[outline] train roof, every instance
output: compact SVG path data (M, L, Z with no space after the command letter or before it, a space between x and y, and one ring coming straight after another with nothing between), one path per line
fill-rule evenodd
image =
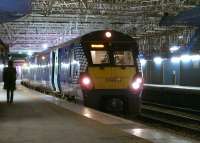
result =
M91 41L102 40L106 40L109 38L106 38L105 33L108 32L112 33L112 37L110 38L109 39L113 41L135 41L135 39L134 39L128 35L117 31L111 30L99 30L101 31L97 31L91 32L82 36L81 39L81 41Z
M104 41L108 40L108 38L105 37L105 32L111 32L113 37L109 38L110 42L111 40L113 41L117 41L132 42L136 43L136 40L130 36L126 34L116 31L112 30L101 30L99 31L94 31L86 34L82 36L80 36L69 41L63 43L59 45L52 47L47 50L40 53L35 54L37 55L44 54L49 52L54 49L61 48L67 45L69 45L75 43L79 43L84 42L91 41L106 40Z

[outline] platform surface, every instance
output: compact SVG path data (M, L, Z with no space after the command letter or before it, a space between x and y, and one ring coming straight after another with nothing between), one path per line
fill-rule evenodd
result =
M18 86L18 89L15 93L14 104L6 104L6 94L1 87L0 92L0 143L147 143L152 142L159 143L190 143L190 142L194 143L199 142L194 140L184 137L179 136L149 128L141 124L103 113L97 111L92 109L83 107L83 106L72 103L50 96L42 94L36 91L31 90L21 86Z
M120 130L106 125L90 119L73 112L60 107L48 102L37 96L36 92L34 93L27 89L20 87L20 89L15 93L14 104L7 104L5 100L6 99L5 92L1 92L0 118L0 143L133 143L147 143L147 141L131 135Z

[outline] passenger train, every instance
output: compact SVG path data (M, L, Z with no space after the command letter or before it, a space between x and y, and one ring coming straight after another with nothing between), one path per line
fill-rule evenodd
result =
M63 45L56 46L44 52L35 55L30 58L27 66L22 69L23 81L32 84L37 84L41 87L47 88L61 93L65 96L74 97L76 100L85 105L96 109L108 111L123 112L129 115L137 115L140 111L140 101L143 84L143 80L140 72L140 68L138 56L138 46L136 42L132 37L116 31L110 30L103 30L89 33L85 35L62 44Z

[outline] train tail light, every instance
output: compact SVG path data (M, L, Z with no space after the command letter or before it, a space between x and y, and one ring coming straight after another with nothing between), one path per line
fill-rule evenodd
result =
M80 85L82 89L87 90L91 90L93 88L93 84L92 80L90 76L86 74L82 74L84 75L81 75L80 80Z
M137 75L137 76L134 77L130 85L130 89L135 93L139 93L143 88L143 78L142 77Z

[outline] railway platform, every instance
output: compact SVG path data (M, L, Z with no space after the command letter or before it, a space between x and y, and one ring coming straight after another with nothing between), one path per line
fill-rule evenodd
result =
M140 123L131 121L104 113L76 104L68 102L58 98L40 93L26 88L18 84L15 94L14 99L14 104L6 104L6 94L4 90L2 90L2 85L0 88L0 143L62 143L132 143L148 143L152 142L159 143L197 143L198 141L185 137L177 135L167 132L151 128Z

